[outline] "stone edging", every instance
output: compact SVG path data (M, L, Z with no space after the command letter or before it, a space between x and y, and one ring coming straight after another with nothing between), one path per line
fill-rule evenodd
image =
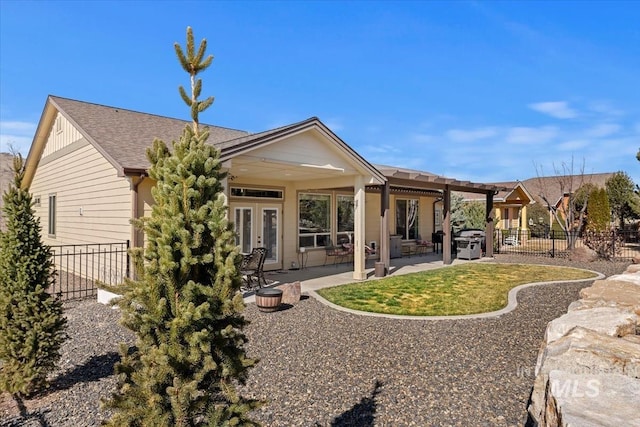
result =
M519 285L511 289L508 294L508 302L506 306L499 310L490 312L464 315L438 316L399 315L369 312L351 309L337 305L325 299L312 290L306 292L320 302L334 309L345 312L357 315L388 318L402 320L461 320L494 318L513 311L517 306L517 294L520 290L531 287L540 285L576 283L604 279L605 275L595 271L583 269L578 269L594 273L597 277L585 279L564 280L541 282L535 282ZM558 266L548 266L552 268Z

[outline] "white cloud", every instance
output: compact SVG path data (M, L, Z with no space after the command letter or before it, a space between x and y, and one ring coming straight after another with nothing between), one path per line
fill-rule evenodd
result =
M550 142L552 140L557 136L558 132L556 128L551 126L538 127L540 128L528 127L513 127L508 130L506 140L508 143L521 144L538 144Z
M624 112L621 110L614 107L610 102L606 101L596 101L594 102L590 102L588 105L589 110L596 113L603 114L609 116L623 116Z
M483 127L485 128L480 128L469 130L453 129L446 132L445 135L451 140L455 142L473 142L479 140L495 137L498 133L497 128L493 127Z
M421 143L425 143L432 142L433 140L433 136L428 134L418 133L414 133L410 135L410 140L414 142Z
M0 152L11 152L13 148L24 156L27 155L33 138L15 135L5 134L0 134Z
M573 140L565 141L557 145L557 149L561 151L574 151L581 150L589 146L589 141L576 139L577 140Z
M585 136L593 138L599 138L609 136L615 134L621 130L621 126L617 124L613 123L603 123L590 128L585 131Z
M0 121L0 133L4 133L10 131L22 133L34 133L37 125L35 123L18 121Z
M389 145L383 144L381 145L368 145L364 147L365 151L371 153L385 154L390 153L396 153L401 151L397 148L397 147Z
M544 102L529 104L529 108L547 115L560 119L565 119L574 118L578 116L577 112L569 107L567 102L563 101L555 101L553 102Z
M8 152L13 148L25 156L27 155L34 136L37 125L35 123L20 121L0 121L0 152Z

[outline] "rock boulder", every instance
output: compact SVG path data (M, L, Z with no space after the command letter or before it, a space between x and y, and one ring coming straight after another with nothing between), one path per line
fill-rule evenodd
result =
M540 351L536 367L536 377L529 407L529 413L536 419L541 419L545 403L546 388L549 372L556 370L560 370L575 374L585 374L594 375L615 373L640 379L640 341L611 337L580 327L575 327L564 336L546 346ZM627 337L639 337L634 334Z
M593 250L589 248L585 247L579 247L572 250L569 255L569 260L576 262L592 262L598 259L598 254Z
M560 338L576 326L580 326L613 337L621 337L625 335L635 334L638 317L637 315L621 308L615 307L596 307L596 308L572 311L564 315L549 322L545 331L544 344L548 344Z
M276 289L279 289L283 291L281 303L294 305L300 301L301 297L301 285L299 281L297 281L292 283L288 283L276 286Z
M580 374L575 374L564 371L553 370L549 373L549 377L545 389L546 395L544 412L540 425L549 426L609 427L630 426L640 426L640 411L638 411L638 402L640 398L640 380L619 374L602 374L598 375Z

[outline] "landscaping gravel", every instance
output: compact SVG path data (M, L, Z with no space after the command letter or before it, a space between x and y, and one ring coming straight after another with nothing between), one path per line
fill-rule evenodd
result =
M332 309L311 298L303 299L298 305L273 313L260 313L254 304L248 305L244 315L252 322L247 329L249 355L260 359L242 390L243 395L266 400L266 405L254 413L254 418L267 426L502 426L522 425L526 418L526 406L533 383L535 360L547 322L565 313L568 305L578 298L578 291L590 282L544 285L524 289L518 295L519 306L512 312L494 319L460 320L401 320L356 315ZM133 343L132 334L118 325L119 311L89 300L66 304L70 338L63 348L60 368L48 394L25 401L22 410L7 396L0 397L0 426L96 426L110 414L99 409L99 398L108 397L116 383L111 369L118 358L118 342ZM496 262L540 263L579 266L566 260L498 255ZM626 263L593 262L581 266L610 276L625 271Z

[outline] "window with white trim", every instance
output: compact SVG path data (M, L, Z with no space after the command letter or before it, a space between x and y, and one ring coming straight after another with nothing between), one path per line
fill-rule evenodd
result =
M230 192L231 197L248 198L264 198L282 200L284 195L284 191L279 189L263 188L234 187L231 187Z
M55 237L56 231L56 210L57 198L56 194L50 194L48 200L48 232L49 236Z
M396 234L401 235L403 239L417 239L419 234L418 221L418 199L396 199Z
M298 232L299 246L308 248L323 247L327 246L331 233L331 196L327 194L304 193L300 193L298 198L299 210L299 228Z

